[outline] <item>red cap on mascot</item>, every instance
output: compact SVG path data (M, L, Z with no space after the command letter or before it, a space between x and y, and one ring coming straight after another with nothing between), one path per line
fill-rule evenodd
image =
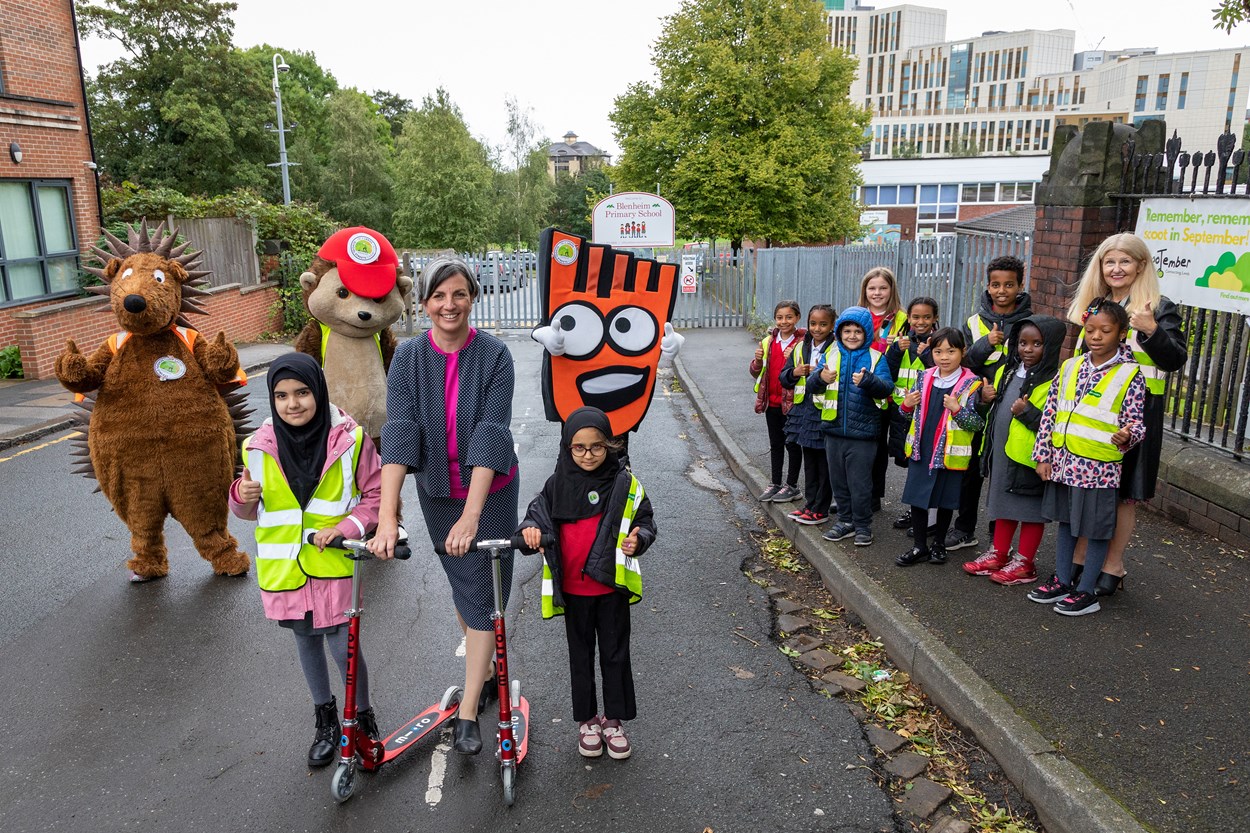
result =
M363 227L352 227L340 230L328 238L317 253L321 259L335 263L341 280L348 290L359 296L372 299L385 297L395 286L399 261L391 243L379 232Z

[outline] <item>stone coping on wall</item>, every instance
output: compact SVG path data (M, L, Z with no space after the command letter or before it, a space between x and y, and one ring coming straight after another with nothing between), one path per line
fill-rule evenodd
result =
M11 313L11 317L19 319L34 319L62 313L78 308L103 305L109 302L108 296L92 296L90 297L78 297L58 303L43 306L29 310L21 310ZM268 280L255 285L244 285L236 282L202 289L206 294L211 296L233 291L246 295L258 291L278 287L279 282L275 280Z
M1180 523L1193 527L1240 549L1250 551L1250 466L1212 449L1165 434L1160 461L1159 481L1156 496L1149 502L1152 508Z

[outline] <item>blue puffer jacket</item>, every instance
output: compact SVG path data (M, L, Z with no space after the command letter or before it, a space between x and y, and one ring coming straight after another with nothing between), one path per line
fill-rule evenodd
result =
M836 345L830 349L840 351L840 370L836 385L838 408L836 420L822 421L822 430L828 435L862 439L875 439L879 436L880 424L886 412L878 406L876 400L884 400L892 392L893 378L883 354L870 369L870 341L866 336L872 332L872 320L870 312L866 308L856 306L845 309L835 324ZM866 334L864 346L852 351L842 345L842 327L849 323L858 324ZM808 379L809 395L826 392L829 388L816 369ZM860 370L869 370L857 387L852 381L853 374Z

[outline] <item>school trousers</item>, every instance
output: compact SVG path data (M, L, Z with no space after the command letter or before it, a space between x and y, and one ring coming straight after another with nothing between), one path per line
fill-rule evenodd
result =
M840 522L851 522L857 532L871 532L873 491L872 466L879 446L875 439L858 439L825 434L825 444L830 480Z
M595 682L595 657L597 644L603 694L604 718L629 721L636 717L636 703L629 649L630 635L629 602L622 593L613 593L594 596L564 595L564 616L568 646L574 720L580 723L596 717L599 713Z

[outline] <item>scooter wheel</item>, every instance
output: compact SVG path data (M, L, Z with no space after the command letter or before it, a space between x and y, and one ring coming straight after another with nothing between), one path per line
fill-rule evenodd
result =
M355 785L355 767L349 764L340 763L337 767L332 778L331 791L333 798L340 803L344 802L351 798L354 793Z
M516 795L516 771L514 767L506 765L501 768L501 773L503 789L503 799L506 806L513 806Z
M448 688L444 693L439 704L440 709L444 711L450 709L453 705L457 705L461 702L462 694L462 687L454 685Z

